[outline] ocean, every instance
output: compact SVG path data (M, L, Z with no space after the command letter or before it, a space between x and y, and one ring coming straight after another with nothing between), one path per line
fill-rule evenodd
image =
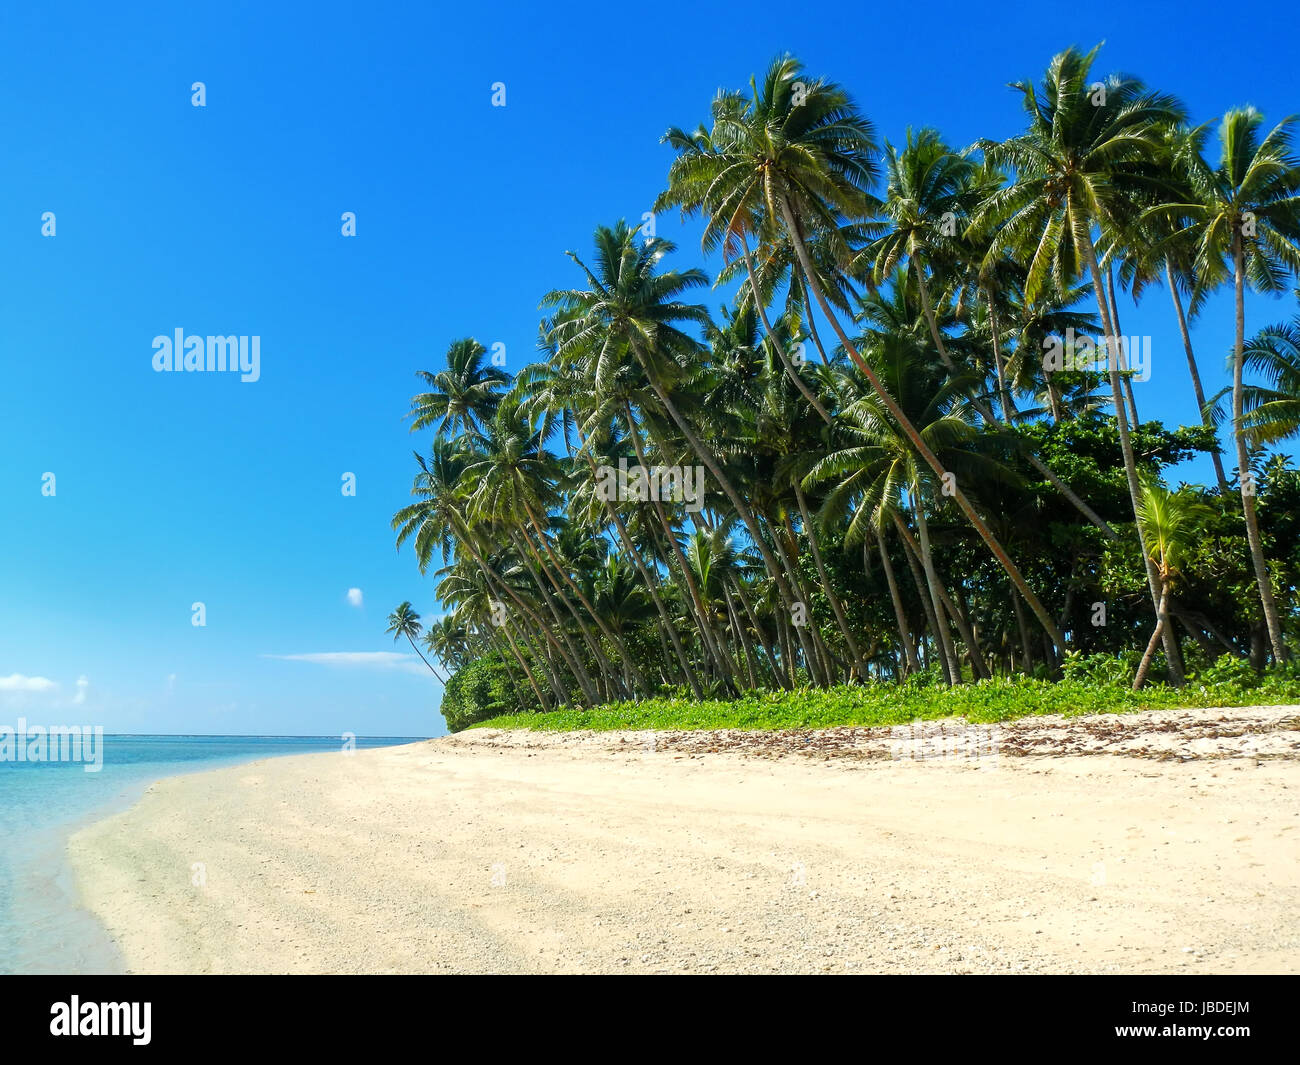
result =
M89 773L82 762L36 762L0 761L0 973L109 974L124 972L122 961L108 935L95 918L79 906L64 848L70 832L132 804L150 783L161 778L288 754L342 750L342 740L332 737L253 737L104 735L102 769ZM372 748L416 742L417 738L357 737L356 748Z

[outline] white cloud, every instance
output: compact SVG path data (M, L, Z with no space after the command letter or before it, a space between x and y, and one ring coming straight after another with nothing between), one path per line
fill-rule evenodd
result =
M418 674L429 675L427 668L416 656L386 651L382 652L329 652L288 655L264 654L263 658L314 663L339 668L353 668L408 672Z
M76 685L76 694L73 700L73 705L78 705L84 703L89 682L87 676L83 675L78 678Z
M36 676L26 676L18 673L14 673L7 677L0 677L0 691L35 692L47 691L57 687L57 682L44 677Z
M348 590L346 596L348 603L352 606L357 607L361 607L363 602L363 594L360 588L353 587Z

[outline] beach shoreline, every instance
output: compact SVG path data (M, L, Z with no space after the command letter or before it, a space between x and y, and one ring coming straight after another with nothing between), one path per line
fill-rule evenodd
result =
M716 972L1227 973L1300 971L1300 884L1300 708L1247 707L1011 721L973 740L958 722L806 733L559 733L476 730L437 740L360 752L295 755L156 781L131 808L73 833L68 850L82 902L108 928L132 972L576 972Z

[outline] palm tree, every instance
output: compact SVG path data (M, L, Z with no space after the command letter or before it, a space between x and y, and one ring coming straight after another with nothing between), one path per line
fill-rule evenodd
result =
M845 89L833 83L807 77L797 61L787 56L773 61L760 89L751 82L751 96L721 94L714 104L714 126L706 140L684 139L673 129L663 138L680 150L669 174L669 188L656 200L656 209L677 206L686 217L703 213L706 225L701 245L706 252L721 247L726 258L735 258L751 233L764 241L788 240L799 263L803 281L846 351L934 473L941 478L946 472L851 341L829 303L808 243L820 242L843 270L853 259L844 224L871 218L875 202L867 190L877 175L879 150L872 125L859 113ZM953 498L1026 600L1059 649L1064 647L1064 636L958 484Z
M1163 277L1173 305L1187 361L1198 413L1205 427L1213 428L1188 322L1198 314L1208 294L1207 287L1199 282L1195 271L1196 243L1193 231L1187 227L1187 218L1178 216L1162 202L1144 212L1125 239L1129 253L1120 276L1129 280L1135 303L1146 285ZM1164 158L1171 198L1180 202L1192 199L1190 175L1204 169L1203 148L1209 123L1195 127L1179 125L1164 130L1165 151ZM1221 492L1226 495L1228 484L1218 446L1210 454ZM1188 296L1189 306L1184 305L1184 292Z
M1245 365L1264 378L1264 385L1246 385L1242 387L1243 426L1250 448L1255 449L1275 445L1300 434L1300 314L1287 323L1265 327L1244 347Z
M415 641L423 630L419 614L414 611L409 601L403 601L388 617L389 624L386 632L393 634L395 642L404 635L426 666L440 682L446 683L445 678L436 670L420 650Z
M1049 278L1060 291L1078 271L1088 272L1104 328L1113 404L1132 507L1142 540L1139 481L1121 383L1118 334L1107 299L1092 234L1095 225L1114 233L1121 232L1135 202L1160 188L1159 159L1163 129L1184 119L1182 106L1170 96L1152 92L1135 79L1112 76L1101 82L1093 82L1091 70L1098 48L1083 54L1071 47L1052 59L1040 89L1027 80L1011 86L1021 93L1029 122L1027 130L1003 142L981 140L975 145L992 165L1015 172L1013 182L989 196L972 218L971 230L994 229L987 255L1015 254L1028 264L1024 298L1033 303ZM1175 683L1182 683L1176 641L1166 628L1165 642ZM1158 581L1153 564L1147 566L1153 608L1158 607Z
M919 557L930 602L933 634L946 662L945 671L955 684L961 677L944 618L946 614L957 625L972 656L975 652L973 637L939 577L932 548L927 509L938 509L933 501L945 497L946 482L932 477L906 435L897 430L877 395L867 391L843 411L837 444L808 470L805 484L830 483L821 514L834 521L851 512L846 538L851 543L860 543L870 531L891 523ZM971 422L973 416L965 395L971 386L970 377L947 377L936 364L927 365L921 352L906 338L890 334L876 338L873 359L878 373L905 408L909 420L918 426L927 446L942 457L946 468L970 485L1010 479L1011 474L981 451L991 438L979 436ZM916 540L903 519L909 509L917 524Z
M1144 550L1156 568L1160 583L1160 595L1156 625L1137 670L1132 687L1134 692L1143 688L1153 656L1165 630L1170 627L1168 610L1171 583L1178 573L1183 554L1195 540L1203 519L1209 514L1209 508L1197 500L1189 491L1171 492L1149 476L1143 476L1140 504L1142 523L1147 539Z
M413 432L431 425L440 433L451 433L459 429L475 434L492 417L498 402L498 394L509 381L509 374L491 363L485 364L486 349L472 337L452 342L447 354L447 368L436 373L418 371L417 376L430 387L430 391L413 396L410 414Z
M1286 650L1259 529L1253 479L1249 472L1248 431L1244 418L1245 317L1244 294L1247 279L1256 291L1277 292L1285 288L1288 273L1300 273L1300 164L1290 150L1294 118L1286 118L1261 139L1262 114L1250 107L1228 110L1218 130L1222 156L1217 168L1191 162L1189 180L1194 196L1190 202L1165 205L1164 213L1187 216L1196 245L1196 268L1204 284L1214 284L1231 272L1235 304L1235 340L1232 362L1233 384L1233 433L1238 459L1238 477L1251 557L1275 662L1285 659Z
M706 324L709 318L703 306L681 303L677 297L688 290L708 283L702 271L657 271L657 263L676 246L658 237L641 242L622 220L612 228L599 226L595 234L597 275L574 252L568 254L585 274L589 288L551 291L544 299L544 305L568 309L573 314L559 323L555 340L560 351L593 343L599 347L595 377L597 388L629 354L642 368L660 405L735 508L761 554L789 609L794 610L799 600L761 531L755 515L725 473L718 457L684 416L669 391L668 382L681 375L681 363L699 354L700 345L677 327L683 323Z
M418 453L414 454L419 471L415 476L411 492L416 501L398 511L392 519L392 527L397 533L396 548L412 538L420 572L424 573L436 549L444 559L452 552L452 545L472 558L485 584L498 603L511 602L543 637L549 649L561 659L589 701L596 702L594 688L565 640L543 621L539 610L504 574L498 573L488 556L493 553L488 534L492 531L468 518L464 472L475 448L462 448L438 435L434 439L428 460ZM554 691L564 690L556 666L548 660L544 660L552 671Z

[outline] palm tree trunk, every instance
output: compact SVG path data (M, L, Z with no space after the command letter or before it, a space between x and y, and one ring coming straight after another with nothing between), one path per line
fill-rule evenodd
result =
M813 269L807 249L786 199L783 195L780 199L782 212L807 282L824 315L828 319L846 351L885 405L896 422L930 467L941 477L945 471L938 459L925 443L914 426L858 351L833 313ZM955 489L954 498L985 544L1022 593L1047 633L1058 646L1064 649L1064 637L1013 562L998 542L958 485Z
M1176 312L1184 348L1189 368L1198 410L1203 424L1208 428L1213 429L1213 423L1206 410L1206 402L1198 367L1191 342L1190 333L1181 297L1170 262L1165 260L1165 274ZM1229 488L1219 450L1217 445L1211 456L1221 493L1226 497Z
M948 592L942 579L938 577L936 568L933 587L937 592L942 609L939 618L947 616L958 630L960 637L972 655L972 666L974 675L977 679L985 675L982 662L978 662L978 647L973 631L970 627L964 612L960 610ZM900 528L900 534L914 553L919 557L922 553L922 546L918 544L905 522ZM958 659L953 647L954 659ZM928 539L928 523L926 529Z
M918 484L914 480L912 488L914 495L914 511L916 516L920 542L920 558L932 599L944 653L948 659L954 685L963 682L960 663L947 621L941 582L934 567L932 548L929 536L928 523L924 510L925 503Z
M1284 662L1286 651L1268 569L1263 550L1256 509L1253 479L1250 475L1249 457L1243 421L1244 407L1244 384L1243 379L1245 331L1244 294L1244 253L1239 229L1233 237L1235 306L1235 341L1233 363L1233 426L1238 460L1239 480L1249 546L1264 615L1275 663Z
M1044 369L1044 376L1045 384L1047 391L1051 415L1054 425L1059 425L1062 420L1062 404L1059 390L1051 377L1051 371Z
M626 670L630 671L635 684L644 691L648 691L649 685L633 659L621 636L611 628L595 609L585 594L569 574L566 567L561 565L545 536L541 525L529 504L525 501L525 509L534 529L554 567L601 630L611 641L621 657Z
M617 509L612 502L605 500L605 506L620 538L633 561L660 616L663 626L671 640L673 649L683 673L696 699L702 699L703 693L694 672L691 668L678 634L659 593L657 575L652 576L631 539ZM583 451L594 478L596 474L596 465L590 453Z
M834 670L819 631L819 625L812 615L812 596L804 583L798 567L798 545L792 521L787 510L785 516L785 529L790 547L782 543L779 533L773 522L773 542L804 607L804 624L795 626L797 633L805 647L805 655L809 657L810 664L815 663L820 682L827 687L832 686Z
M527 678L529 683L538 699L539 704L543 711L549 711L551 707L550 701L547 699L525 657L519 649L507 623L502 628L512 653L520 665Z
M571 672L575 681L582 689L584 695L594 706L598 701L594 685L576 658L572 658L566 648L545 623L511 587L508 581L502 579L498 585L520 609L537 625L538 629L565 661ZM491 568L482 557L462 522L458 522L462 527L457 531L459 539L471 552L490 587L494 585ZM556 614L556 622L565 643L569 641ZM536 575L532 573L525 556L521 555L521 560L536 582ZM557 679L555 690L558 698L563 690Z
M796 477L794 484L794 491L816 566L847 647L852 657L853 670L859 678L865 680L865 668L857 642L853 636L842 604L835 591L823 561L822 555L817 542L816 530L811 518L803 491Z
M1168 582L1162 582L1161 594L1157 612L1157 622L1139 665L1132 687L1133 692L1137 692L1143 687L1157 646L1167 626Z
M446 681L436 669L432 665L419 649L410 633L406 631L408 641L426 666L440 682L445 685Z
M810 390L778 339L769 321L765 305L759 290L747 241L742 230L740 234L752 297L767 336L775 349L781 362L798 389L827 424L833 424L832 420L814 393Z
M724 596L727 610L732 626L743 652L746 669L751 689L756 690L759 686L757 677L758 669L757 660L748 633L740 619L733 602L732 596L729 590L724 587Z
M1011 593L1011 599L1021 644L1022 657L1024 661L1023 672L1027 675L1032 673L1033 667L1033 652L1029 631L1026 625L1020 599L1017 592L1012 588Z
M774 682L784 688L788 686L781 671L778 651L779 639L774 643L760 622L755 609L746 594L742 583L738 580L734 582L735 593L754 630L756 638L764 650Z
M1108 262L1106 271L1107 295L1110 307L1111 319L1116 337L1119 342L1117 349L1121 369L1125 371L1129 369L1127 358L1126 342L1120 323L1113 279L1113 265ZM1133 428L1137 428L1140 424L1131 377L1125 372L1121 377L1128 403Z
M1136 468L1136 462L1128 427L1120 378L1116 334L1090 232L1081 233L1081 245L1094 287L1094 292L1102 318L1107 348L1107 365L1120 444L1139 541L1147 573L1153 608L1159 610L1159 582L1154 563L1150 560L1145 533L1140 516L1140 489ZM1182 686L1183 674L1177 641L1166 627L1163 637L1170 666L1171 678L1176 686Z
M917 556L917 552L909 545L910 533L900 515L895 512L892 516L903 543L905 555L925 614L945 683L950 687L959 682L960 674L955 679L951 666L947 645L944 641L940 618L936 614L933 587L928 584Z
M776 615L776 624L782 651L782 662L788 678L789 688L794 689L798 687L798 664L789 631L790 627L786 614L778 611Z
M954 620L968 649L968 654L972 667L973 674L976 679L988 679L991 675L990 669L984 658L977 631L978 621L974 619L962 581L957 579L950 600L957 609L954 613Z
M798 601L785 575L764 538L753 513L726 476L712 451L699 437L663 387L639 343L634 340L632 346L654 392L695 453L709 470L730 501L748 530L752 540L762 556L787 608L792 611Z
M506 580L494 581L494 573L483 558L462 523L458 522L462 527L456 531L458 539L468 549L475 560L490 590L499 597L502 590L534 624L545 640L561 657L569 667L575 680L583 690L584 695L595 703L594 689L583 683L575 662L570 661L563 646L540 617L514 590ZM557 698L562 698L565 692L559 676L553 672L552 686ZM544 656L548 669L553 669L550 659Z
M1004 422L1010 425L1016 413L1005 378L1000 351L1000 334L994 295L990 292L986 292L986 302L989 313L992 342L992 352Z
M920 668L915 649L909 633L904 609L893 569L886 546L882 530L877 527L876 532L877 544L892 602L906 665L905 673L917 672Z
M724 670L721 652L713 640L711 629L707 622L705 605L700 591L665 513L660 500L652 492L650 501L662 527L689 594L687 601L701 633L706 653L720 673ZM629 435L639 462L643 469L648 469L643 446L630 404L625 400L623 406L628 425Z
M605 699L610 699L614 685L620 684L617 672L604 654L585 620L562 590L558 582L530 537L527 522L519 522L517 536L530 554L537 573L545 577L545 582L539 577L537 582L545 600L555 615L557 625L561 628L563 637L567 638L567 630L562 622L559 609L555 604L557 600L574 620L580 637L590 653L599 671L599 684ZM580 658L574 647L575 658Z

